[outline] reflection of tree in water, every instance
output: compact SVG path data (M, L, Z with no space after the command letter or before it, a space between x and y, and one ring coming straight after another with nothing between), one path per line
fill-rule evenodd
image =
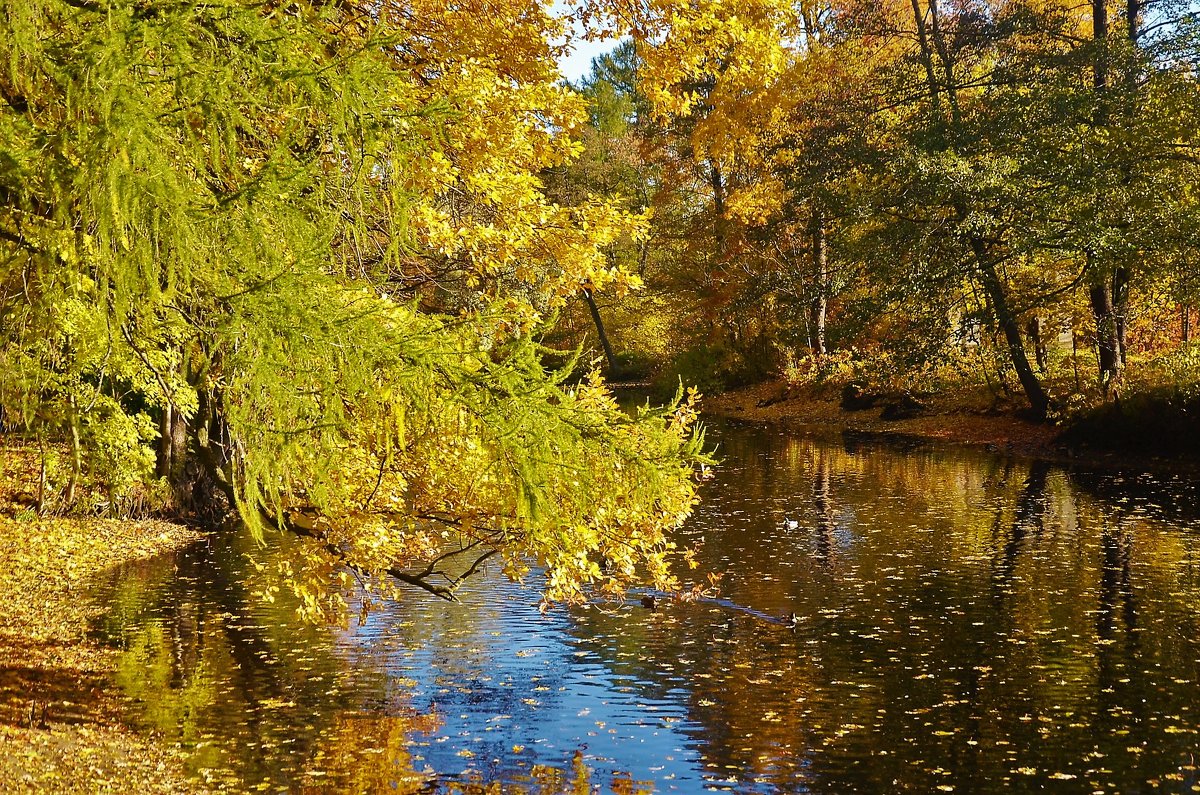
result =
M1196 474L1156 477L1146 474L1133 474L1099 470L1094 471L1075 469L1071 471L1071 480L1080 493L1125 514L1180 523L1200 520L1200 478Z
M1100 541L1099 584L1095 614L1095 631L1098 642L1096 657L1096 675L1097 697L1095 721L1098 729L1106 734L1118 733L1131 721L1141 723L1146 719L1146 704L1140 693L1145 683L1134 683L1140 672L1129 669L1139 658L1139 631L1131 561L1134 538L1120 514L1100 517Z
M229 537L215 537L212 542L124 573L113 594L120 608L110 613L100 630L125 648L119 663L118 681L135 705L136 719L189 749L191 769L244 787L264 782L277 786L294 786L337 714L361 704L364 677L353 691L345 686L343 666L333 651L328 632L299 623L290 604L265 605L251 597L248 571L239 542ZM382 689L381 677L371 684Z
M1149 661L1139 617L1131 558L1139 542L1130 530L1104 534L1088 529L1115 510L1111 503L1076 494L1066 474L1049 464L921 449L902 455L858 444L840 450L806 440L770 441L769 476L755 473L752 452L732 443L723 448L733 459L734 479L711 489L724 499L724 489L756 494L760 505L782 505L777 514L796 509L798 494L812 495L799 532L812 534L810 566L796 563L785 542L797 544L802 536L740 519L735 529L719 508L705 529L707 563L728 559L750 561L725 594L735 601L783 612L792 603L805 620L793 638L764 642L772 634L750 620L724 617L707 650L690 668L692 710L714 769L756 771L756 760L776 754L769 778L777 787L802 786L814 791L889 790L899 786L927 791L945 782L967 791L1007 778L1016 791L1045 788L1053 774L1084 781L1105 764L1119 768L1113 780L1142 781L1177 769L1176 751L1192 734L1175 735L1168 752L1147 766L1124 747L1151 741L1153 713L1188 716L1186 687L1168 687L1133 676L1122 685L1139 706L1103 725L1092 701L1106 686L1097 670L1109 654L1141 667L1159 665L1185 680L1196 674L1194 641L1160 662ZM1181 549L1141 552L1161 561L1164 575L1195 558L1196 541L1164 527L1163 537L1185 543ZM1099 621L1120 623L1123 644L1094 644ZM855 545L839 550L835 541L839 520L854 535ZM735 497L723 507L752 514L746 500ZM776 712L787 730L774 735ZM675 659L675 648L651 655ZM1109 607L1095 611L1096 598Z
M1039 537L1045 528L1047 478L1052 466L1044 460L1035 460L1030 464L1027 477L1017 498L1009 531L1003 545L1003 551L997 563L993 581L997 587L998 597L1011 587L1019 556L1030 531ZM1005 511L1005 506L1002 502L997 510L993 533L995 537ZM1011 472L1012 463L1009 459L1005 465L1005 482Z
M827 567L831 565L834 548L834 533L837 527L835 510L830 489L831 468L828 449L822 447L818 452L813 473L813 490L816 519L815 533L816 537L815 547L817 560Z

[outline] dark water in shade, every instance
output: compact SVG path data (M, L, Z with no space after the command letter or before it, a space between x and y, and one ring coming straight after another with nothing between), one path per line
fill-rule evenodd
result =
M239 790L365 792L1009 792L1200 792L1200 502L1196 484L1180 479L1082 472L965 451L896 448L792 437L757 428L719 427L712 434L724 459L680 541L702 539L701 570L723 570L722 603L666 604L654 612L629 605L538 614L536 593L486 572L454 606L416 594L345 630L307 627L287 603L263 604L251 596L260 575L243 560L248 542L216 539L184 552L123 570L96 593L112 607L96 633L122 650L118 684L128 698L130 719L187 748L195 775ZM766 619L795 611L796 630Z

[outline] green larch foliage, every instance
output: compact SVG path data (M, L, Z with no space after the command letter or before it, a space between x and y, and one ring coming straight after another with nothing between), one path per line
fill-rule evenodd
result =
M382 588L393 576L449 595L455 576L420 567L451 544L468 548L474 560L498 551L515 577L532 561L549 569L549 599L572 599L596 579L618 589L639 576L667 583L665 531L692 507L692 468L703 459L688 404L628 417L597 380L572 388L542 364L549 354L533 340L569 279L622 281L596 264L618 210L589 209L594 245L562 223L521 162L505 175L486 162L489 146L531 152L530 161L557 159L543 121L522 114L506 140L464 142L459 130L478 121L462 108L512 100L513 73L532 74L546 56L535 52L508 72L501 63L468 95L460 82L441 91L427 45L395 9L354 4L34 0L0 7L0 401L12 426L65 441L75 451L62 466L66 508L88 510L74 491L87 478L106 487L110 504L138 489L168 491L179 509L202 511L221 493L256 533L287 526L313 542L288 580L314 612L340 607L338 592L319 586L340 565ZM483 173L530 192L513 198L530 215L499 218ZM548 103L548 118L572 113L566 94L527 75L523 101ZM564 230L541 251L522 250L518 242L538 236L537 222ZM469 244L457 249L436 235L453 223ZM427 176L440 170L458 175L434 186ZM603 556L618 564L602 577L596 562ZM469 277L437 281L452 270Z

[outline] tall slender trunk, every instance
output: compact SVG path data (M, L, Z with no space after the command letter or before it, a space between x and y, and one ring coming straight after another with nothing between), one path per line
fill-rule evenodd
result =
M1127 0L1126 8L1127 33L1130 43L1136 46L1141 34L1140 28L1142 11L1145 4L1144 0Z
M1033 313L1026 325L1026 331L1033 349L1038 370L1044 375L1048 368L1048 353L1043 334L1042 319L1039 315Z
M1129 285L1130 277L1129 270L1125 267L1121 266L1114 269L1111 279L1115 325L1119 357L1122 369L1126 366L1127 330L1127 323L1129 299Z
M74 503L82 473L82 452L78 413L76 401L74 395L69 395L68 400L68 417L71 445L71 471L65 493L65 502L68 507Z
M714 211L713 232L719 261L724 262L727 252L727 233L725 216L726 204L726 189L725 180L719 165L714 162L710 166L710 184L713 194L713 207Z
M597 305L591 290L585 288L582 292L582 297L587 304L604 352L610 375L616 373L618 366L614 352L608 337Z
M1035 417L1042 420L1047 416L1050 406L1050 400L1027 357L1017 317L1013 314L1002 282L994 264L988 256L985 243L978 237L972 236L971 245L983 286L1005 338L1011 362Z
M1095 321L1099 376L1103 390L1107 394L1122 375L1124 361L1125 333L1124 317L1127 301L1127 270L1121 266L1111 267L1106 263L1098 261L1094 252L1086 252L1089 273L1089 301ZM1094 127L1106 127L1110 121L1109 94L1109 34L1108 11L1105 0L1092 0L1093 42L1096 46L1093 68L1093 87L1096 94L1096 108L1092 118ZM1139 9L1134 7L1132 16L1128 21L1130 38L1136 40Z
M814 282L814 295L810 307L811 348L814 356L823 356L827 353L826 338L826 321L829 286L827 250L825 231L825 221L823 209L814 202L814 206L810 220L811 252Z
M1102 99L1099 104L1097 114L1102 116L1107 114L1104 107L1103 96L1107 93L1108 85L1108 14L1106 0L1092 0L1093 41L1097 46L1096 58L1093 64L1093 86ZM1097 122L1103 122L1107 120L1100 118Z
M947 48L941 26L937 0L928 0L930 16L930 28L931 36L941 64L945 81L945 91L950 112L951 129L957 134L961 127L962 119L958 101L957 86L954 74L954 63Z
M920 6L919 0L910 0L914 17L914 22L917 34L922 64L925 71L927 83L930 93L932 107L934 116L940 118L940 92L935 70L925 22L925 15Z
M1121 349L1116 314L1114 310L1111 281L1104 279L1091 285L1089 289L1089 299L1096 325L1096 341L1099 371L1102 385L1107 393L1111 385L1120 378L1122 369Z
M1072 360L1074 376L1075 389L1076 393L1081 393L1083 388L1079 365L1079 359L1078 355L1079 347L1079 335L1076 328L1074 320L1072 320L1071 334L1072 350Z
M1191 312L1189 304L1183 303L1181 306L1181 340L1184 344L1190 342L1191 332Z
M45 510L47 485L48 481L48 470L46 449L44 437L39 427L37 434L39 453L39 475L38 494L36 508L37 513L41 515Z

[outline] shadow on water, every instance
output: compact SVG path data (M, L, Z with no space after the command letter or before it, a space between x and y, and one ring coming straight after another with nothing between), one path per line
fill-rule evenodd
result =
M506 583L492 570L470 585L460 606L412 596L347 629L306 627L285 600L267 605L251 596L261 584L245 553L270 558L287 550L254 550L235 537L120 572L96 594L113 606L96 633L122 650L118 679L134 720L189 748L194 773L246 787L466 792L496 783L511 791L931 792L1082 792L1189 791L1198 783L1195 762L1200 724L1195 697L1200 676L1200 537L1178 500L1193 484L1133 474L1101 475L970 452L914 446L899 450L867 440L816 441L758 428L715 426L723 457L696 516L678 533L681 544L700 543L701 570L724 572L720 598L692 603L662 600L653 612L630 604L596 605L540 616L533 590Z

